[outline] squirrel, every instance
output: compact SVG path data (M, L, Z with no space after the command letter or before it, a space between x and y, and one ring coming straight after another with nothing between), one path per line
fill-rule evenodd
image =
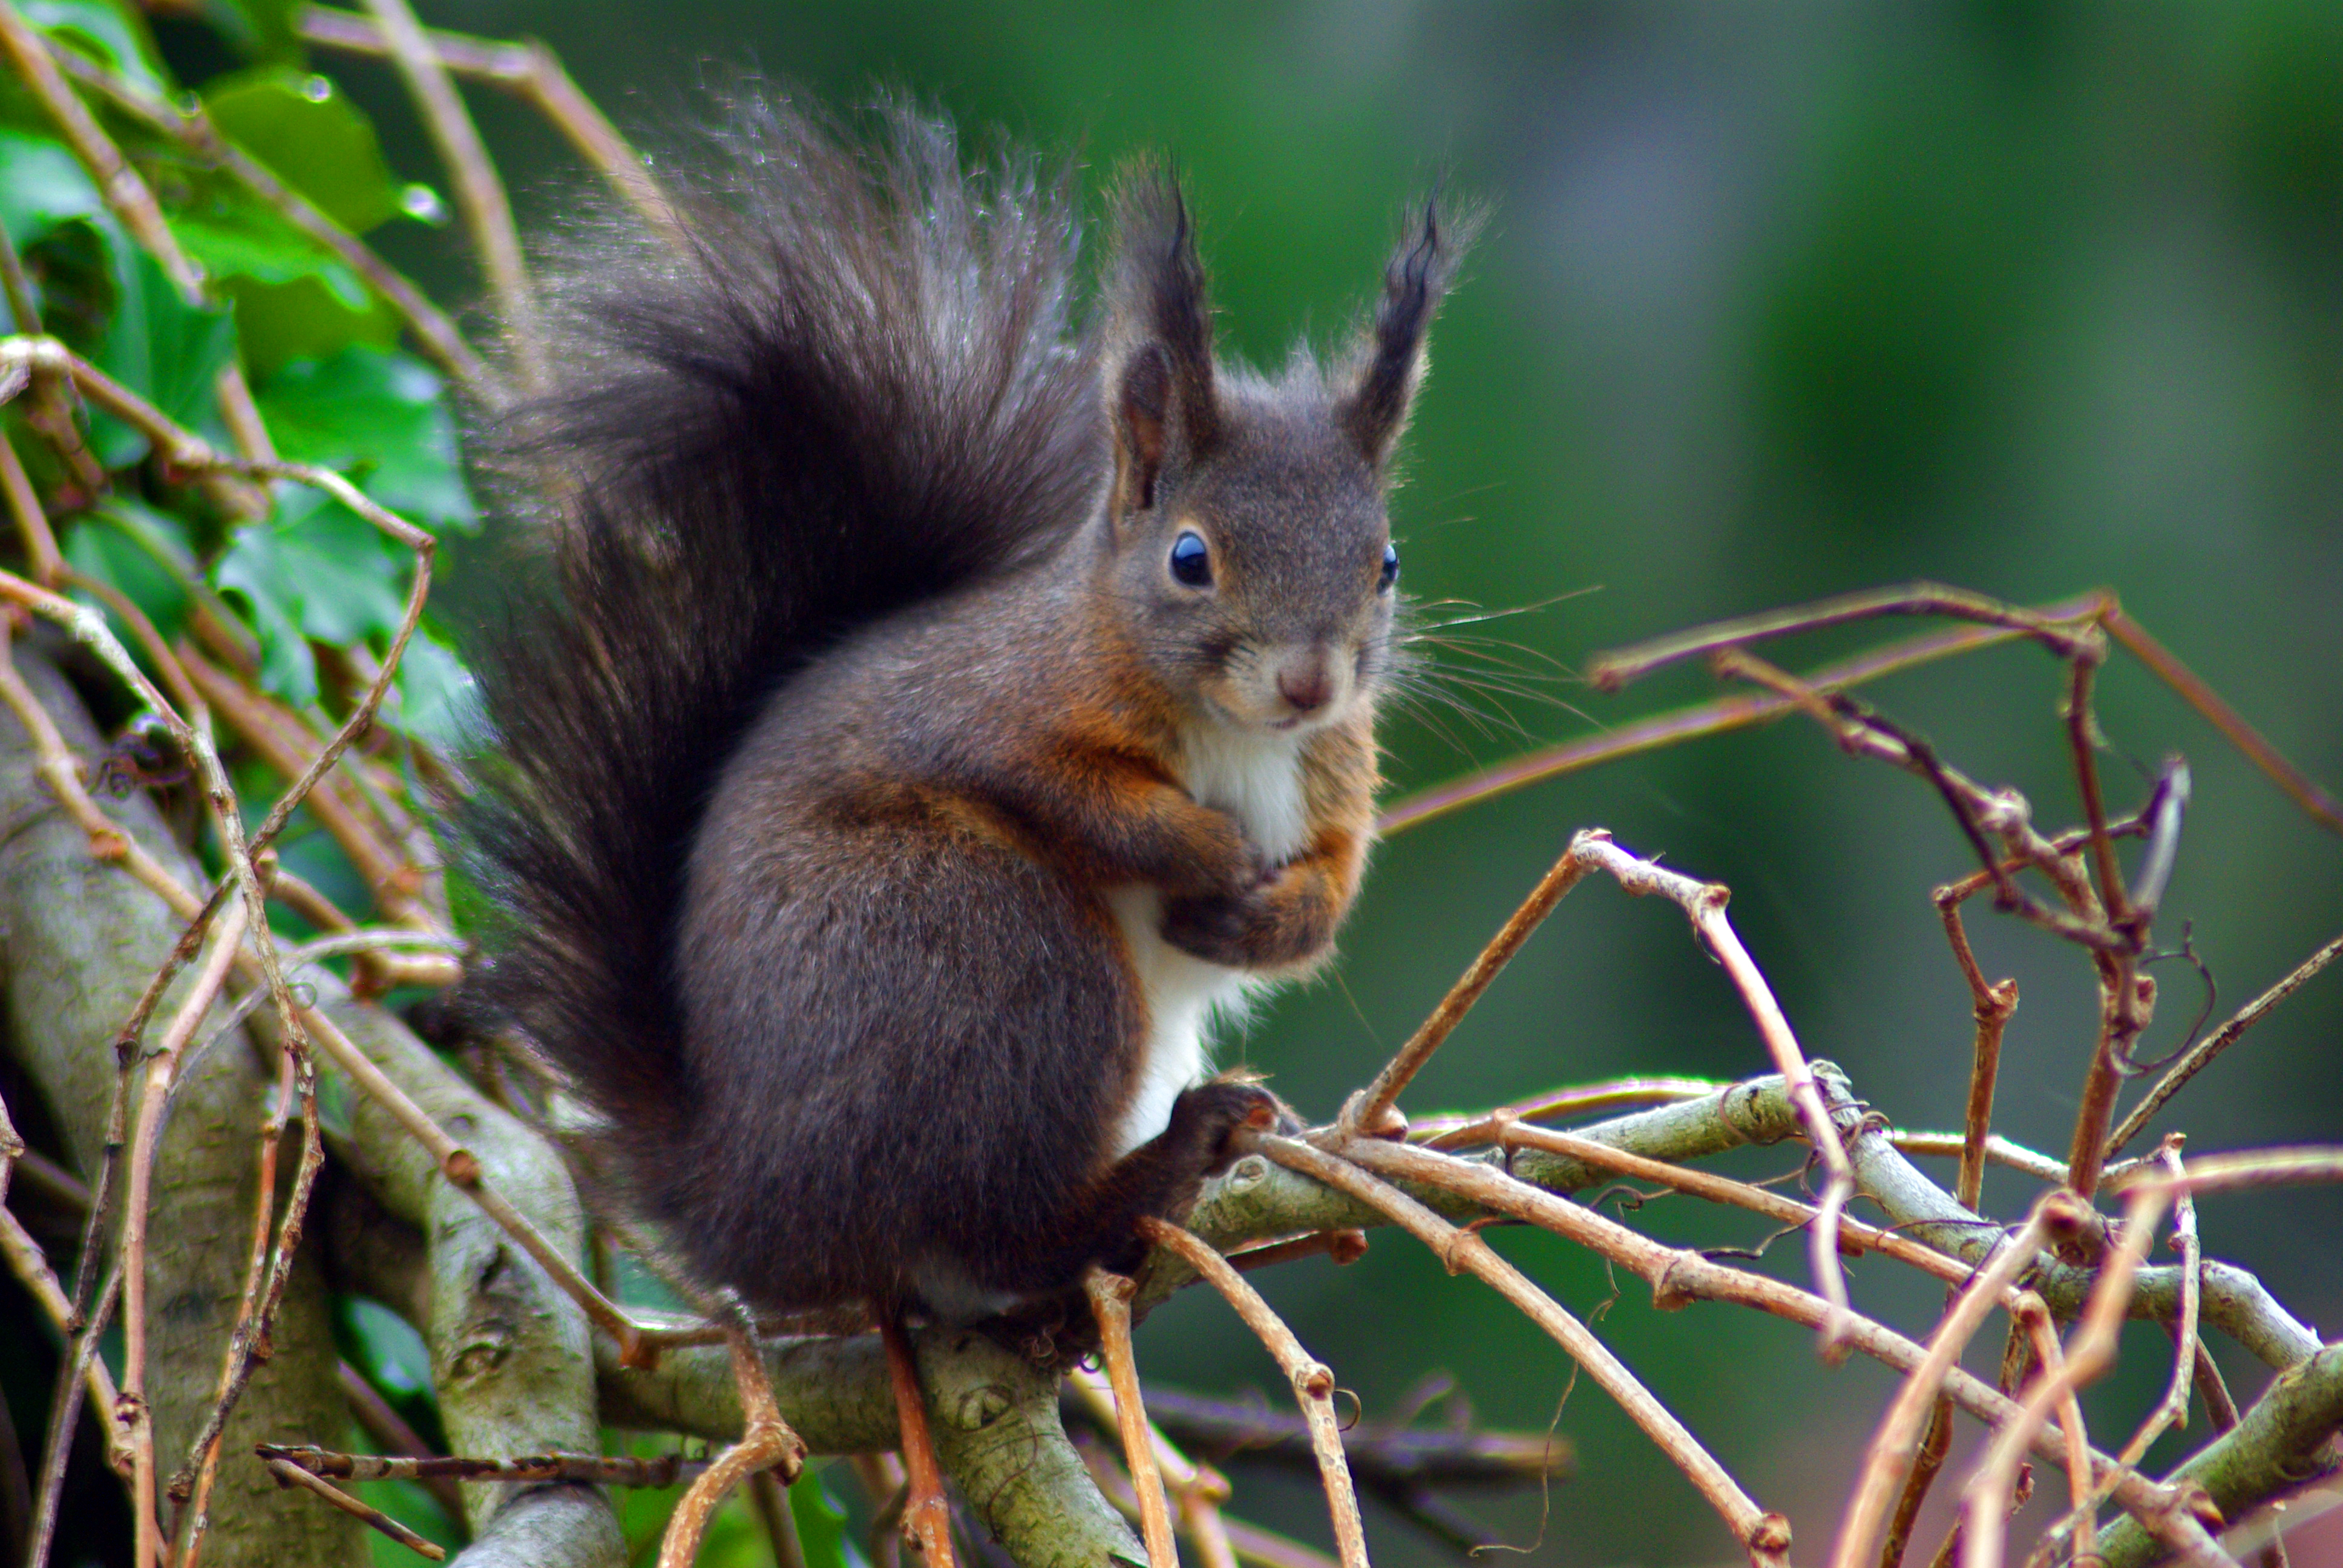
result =
M1260 1082L1206 1074L1212 1015L1323 961L1362 880L1379 776L1373 712L1394 668L1396 574L1385 494L1461 236L1429 200L1410 222L1356 345L1330 368L1302 349L1273 379L1215 360L1205 276L1178 183L1154 165L1121 179L1095 324L1077 333L1077 228L1065 186L1021 153L969 175L951 128L898 108L873 144L783 103L743 106L710 171L674 199L680 247L589 252L553 289L557 383L503 426L505 458L541 493L549 569L476 659L488 739L468 830L476 879L496 917L474 992L583 1094L629 1197L697 1276L774 1312L853 1304L967 1322L1069 1291L1092 1264L1135 1265L1140 1217L1183 1215L1242 1127L1270 1127L1288 1113Z

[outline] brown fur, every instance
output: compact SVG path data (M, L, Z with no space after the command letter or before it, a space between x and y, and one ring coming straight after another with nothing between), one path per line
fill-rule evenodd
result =
M699 1272L772 1308L812 1308L859 1297L964 1316L1067 1289L1091 1261L1129 1262L1137 1217L1182 1211L1236 1129L1279 1113L1265 1089L1225 1079L1186 1088L1158 1133L1126 1153L1117 1141L1145 1087L1156 1020L1121 898L1132 889L1160 895L1164 941L1232 971L1291 974L1323 959L1357 891L1372 828L1374 696L1391 658L1386 467L1454 248L1428 211L1403 246L1356 359L1330 375L1304 362L1275 384L1218 365L1186 209L1168 180L1142 171L1126 185L1103 324L1080 349L1056 336L1067 236L1055 208L1014 180L970 194L945 133L903 121L892 158L866 163L808 123L766 109L731 191L699 215L697 273L594 271L578 301L580 381L523 420L534 457L562 469L578 501L556 531L565 595L530 608L484 677L499 739L478 834L485 879L510 917L485 990L600 1108L635 1197ZM1241 803L1202 799L1296 757L1302 831L1281 860L1250 833ZM1212 580L1189 584L1168 563L1185 533L1209 543ZM1232 747L1233 782L1205 784L1201 755ZM1328 694L1305 711L1288 688Z

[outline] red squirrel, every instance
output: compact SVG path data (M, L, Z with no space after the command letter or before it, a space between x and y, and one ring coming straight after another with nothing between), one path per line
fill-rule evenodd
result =
M1358 890L1372 832L1377 697L1393 673L1397 571L1384 501L1434 314L1455 272L1459 236L1429 202L1411 220L1357 341L1329 366L1300 349L1273 377L1220 362L1192 223L1176 183L1150 166L1122 179L1094 325L1075 330L1076 228L1064 191L1019 156L969 176L950 129L900 112L869 146L782 105L746 107L714 169L673 196L684 246L595 252L555 289L557 385L508 424L507 457L539 492L550 568L478 661L489 742L469 823L476 874L496 913L478 992L596 1108L628 1194L699 1277L773 1311L852 1303L966 1322L1068 1291L1091 1264L1133 1265L1138 1218L1182 1214L1241 1126L1272 1124L1282 1107L1258 1083L1208 1076L1212 1015L1323 961Z

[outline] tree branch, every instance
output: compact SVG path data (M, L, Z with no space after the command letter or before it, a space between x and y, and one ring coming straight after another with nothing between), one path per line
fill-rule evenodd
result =
M146 980L180 935L180 920L119 869L91 857L89 837L35 780L32 741L11 715L0 718L0 923L8 932L6 1006L15 1054L58 1120L72 1162L87 1176L101 1165L116 1080L113 1054L92 1044L115 1039ZM146 1294L172 1305L149 1326L149 1397L163 1452L183 1450L213 1397L219 1350L238 1308L239 1270L222 1257L242 1258L257 1190L250 1151L268 1078L249 1049L230 1049L233 1040L196 1060L175 1092L155 1170L157 1186L171 1192L172 1223L157 1231L147 1251ZM259 1368L229 1427L231 1443L300 1440L343 1422L322 1278L308 1261L297 1258L278 1311L276 1356ZM254 1465L223 1479L235 1502L208 1542L205 1561L214 1568L347 1563L359 1547L356 1523L286 1495ZM73 751L94 755L103 745L67 685L28 645L15 649L17 670ZM116 830L166 869L195 875L143 794L111 806Z

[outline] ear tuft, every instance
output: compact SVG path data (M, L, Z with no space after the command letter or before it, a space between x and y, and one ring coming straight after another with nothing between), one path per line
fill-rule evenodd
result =
M1182 464L1208 452L1218 437L1221 421L1215 395L1210 304L1188 211L1175 179L1161 167L1142 164L1127 172L1116 196L1117 244L1107 291L1107 397L1114 437L1120 493L1128 505L1151 506L1157 480L1166 467Z
M1383 467L1405 427L1413 397L1424 373L1424 341L1429 327L1454 278L1459 263L1482 221L1478 210L1467 208L1443 215L1436 194L1427 197L1386 267L1383 291L1336 407L1336 418L1372 466Z

